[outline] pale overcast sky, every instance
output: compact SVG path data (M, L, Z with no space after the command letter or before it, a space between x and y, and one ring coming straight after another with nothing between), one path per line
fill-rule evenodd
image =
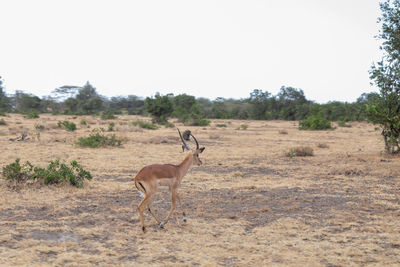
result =
M104 1L74 0L63 1L50 0L0 0L0 75L9 94L20 90L40 96L49 95L52 90L63 85L83 85L88 81L97 88L98 93L107 96L125 95L152 96L157 92L178 94L185 93L199 97L246 98L256 88L276 94L282 85L303 89L307 98L322 103L332 100L355 101L362 93L376 91L370 84L368 72L373 61L380 60L379 42L373 37L378 33L377 19L380 13L378 0L206 0L199 1L189 0Z

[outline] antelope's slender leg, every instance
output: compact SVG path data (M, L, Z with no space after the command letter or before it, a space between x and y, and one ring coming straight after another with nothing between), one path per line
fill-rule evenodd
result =
M143 212L145 207L148 205L151 200L151 195L145 194L145 196L138 206L138 210L140 219L140 225L142 229L142 231L145 231L144 220Z
M176 190L175 190L171 192L172 194L171 204L171 208L166 219L165 220L165 221L160 223L160 227L163 228L163 226L167 223L173 212L176 206L175 199L176 201Z
M151 214L157 222L157 224L160 224L161 222L160 220L154 212L153 209L151 200L150 203L148 205L148 209Z
M183 221L186 222L187 220L185 212L182 205L181 198L178 192L176 195L177 200L178 198L179 205L182 211L183 217Z

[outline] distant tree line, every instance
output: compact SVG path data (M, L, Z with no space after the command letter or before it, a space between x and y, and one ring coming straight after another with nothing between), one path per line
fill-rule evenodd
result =
M83 87L75 86L65 86L55 89L50 96L40 97L17 90L14 95L6 95L0 77L0 112L26 113L32 111L42 113L88 115L94 115L103 113L120 114L151 115L156 123L165 123L169 117L176 118L180 121L192 125L202 125L212 118L221 119L288 120L302 120L311 115L322 116L329 121L362 121L367 119L366 106L377 97L377 93L362 94L354 103L332 101L322 105L306 99L303 90L291 87L282 86L277 95L258 89L253 90L248 98L239 100L235 99L218 98L212 101L206 98L198 98L185 94L176 95L170 94L164 95L156 94L152 97L142 98L134 95L113 97L109 98L99 95L94 87L88 81Z

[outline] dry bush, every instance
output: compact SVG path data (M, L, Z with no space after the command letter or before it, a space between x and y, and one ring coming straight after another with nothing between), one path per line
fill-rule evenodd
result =
M298 157L313 156L314 154L313 150L311 147L307 146L301 146L299 147L291 148L289 152L286 155L286 156L291 157Z
M289 133L285 130L279 130L279 134L287 134Z
M319 143L317 146L320 148L329 148L329 146L325 143Z

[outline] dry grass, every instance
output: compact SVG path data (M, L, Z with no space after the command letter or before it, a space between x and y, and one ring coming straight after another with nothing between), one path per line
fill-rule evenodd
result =
M135 208L140 199L132 181L136 173L145 165L155 163L178 163L184 157L176 130L163 127L154 131L147 130L133 131L124 130L128 125L119 123L138 119L134 116L121 116L115 121L122 131L115 133L125 140L121 148L81 149L73 144L79 137L87 135L88 128L78 128L74 133L48 127L48 123L66 120L67 116L41 115L39 119L29 120L19 115L11 115L0 139L0 167L10 163L18 156L23 161L29 160L35 165L44 166L51 160L58 158L68 161L75 159L92 172L94 179L81 190L65 185L34 188L27 187L17 192L9 189L4 181L0 181L0 266L57 266L61 265L80 266L186 266L190 265L211 266L332 266L397 265L400 261L400 208L399 187L400 158L381 154L383 143L372 125L364 123L353 123L351 128L339 128L333 131L298 131L296 123L283 121L268 121L268 128L263 121L233 121L223 131L217 127L189 127L192 132L206 149L202 156L203 166L193 168L183 180L180 192L189 222L183 223L179 208L164 229L159 229L148 213L145 218L148 230L145 234L141 232ZM314 147L329 142L329 147L320 150L312 157L295 157L289 160L282 152L297 146ZM34 139L24 142L11 142L6 140L20 133L21 127L33 133L35 123L46 125L46 129L40 133L40 140ZM171 204L169 194L162 193L154 197L153 206L160 217L165 217ZM100 125L96 118L85 117L94 129ZM246 131L235 130L244 124L249 125ZM282 135L277 129L287 130L291 135ZM187 128L176 122L181 131ZM79 117L73 121L77 123L84 118ZM225 121L215 120L212 125Z

